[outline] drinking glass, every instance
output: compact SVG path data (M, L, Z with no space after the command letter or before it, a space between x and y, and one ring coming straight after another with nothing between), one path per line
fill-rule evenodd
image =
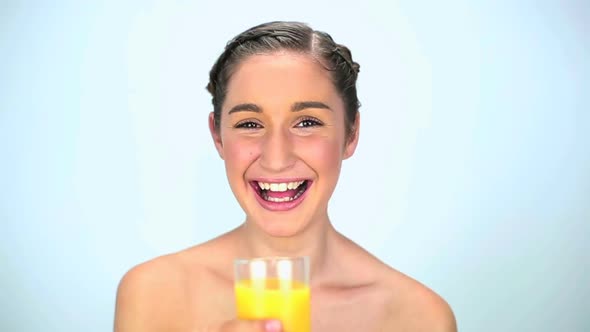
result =
M235 277L235 292L237 315L238 319L279 319L282 323L284 332L311 332L309 271L309 257L265 257L251 259L238 259L234 261Z

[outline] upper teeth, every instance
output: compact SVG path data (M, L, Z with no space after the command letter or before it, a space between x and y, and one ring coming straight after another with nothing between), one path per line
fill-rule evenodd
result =
M269 190L275 192L283 192L289 189L295 189L301 185L304 181L296 181L298 182L278 183L272 183L258 182L259 187L264 190Z

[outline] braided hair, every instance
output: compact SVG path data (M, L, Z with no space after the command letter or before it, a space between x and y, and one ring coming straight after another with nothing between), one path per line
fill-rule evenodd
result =
M360 67L358 63L354 62L350 51L346 46L336 43L329 34L311 29L308 25L298 22L275 21L258 25L247 30L238 35L228 42L223 52L218 58L210 71L209 82L206 87L211 94L214 111L215 129L219 130L221 115L221 110L227 91L228 82L235 69L240 62L251 55L276 52L283 50L312 55L326 70L331 72L332 80L336 89L342 98L345 108L346 130L347 136L352 133L355 119L360 105L357 95L356 83Z

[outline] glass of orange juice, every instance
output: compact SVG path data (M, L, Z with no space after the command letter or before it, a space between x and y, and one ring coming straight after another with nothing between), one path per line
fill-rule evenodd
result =
M309 270L309 257L266 257L265 258L243 259L238 259L234 261L235 277L235 291L237 315L238 319L279 319L282 323L284 332L311 332Z

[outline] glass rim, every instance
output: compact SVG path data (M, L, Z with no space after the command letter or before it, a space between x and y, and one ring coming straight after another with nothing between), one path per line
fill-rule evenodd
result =
M310 260L309 256L264 256L266 257L243 258L238 258L234 259L234 265L241 265L248 264L255 261L271 262L275 262L283 260L292 261L303 261L304 264L309 264L309 260Z

